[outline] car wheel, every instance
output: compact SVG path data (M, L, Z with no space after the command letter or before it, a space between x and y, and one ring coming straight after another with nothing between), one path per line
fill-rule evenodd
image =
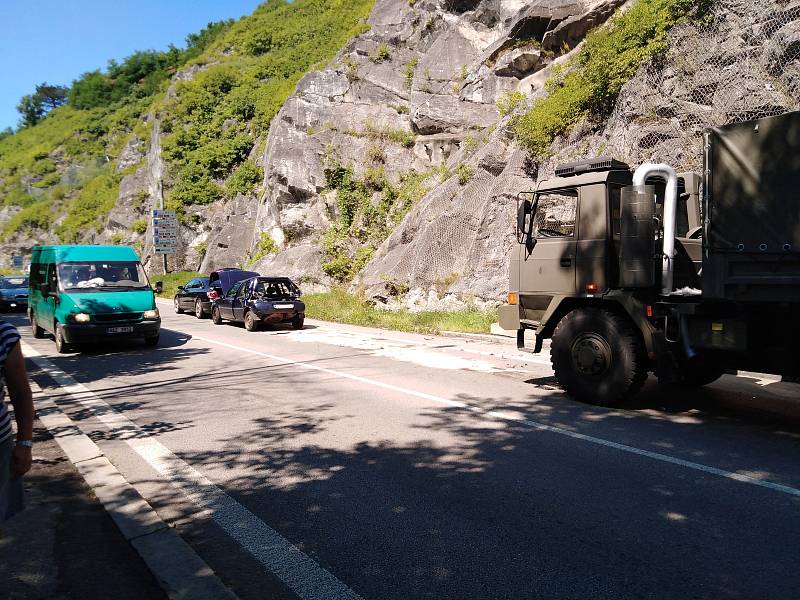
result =
M144 341L146 345L151 347L155 347L158 345L160 337L161 336L157 335L153 337L148 337L144 338Z
M202 319L206 317L205 312L202 307L201 299L197 299L195 303L195 315L198 319Z
M70 351L70 345L66 341L63 331L63 324L57 323L55 327L55 334L54 334L56 350L59 354L63 354Z
M43 329L39 326L37 322L34 313L31 316L31 327L34 338L39 339L44 338L45 333Z
M258 322L251 310L244 314L244 326L247 331L256 331L258 328Z
M184 311L180 306L179 298L176 296L174 299L174 309L176 314L182 314Z
M295 330L299 330L303 328L304 324L304 317L302 317L296 316L292 321L292 326Z
M222 324L223 321L220 314L219 309L218 307L214 306L211 312L212 322L216 325Z
M555 329L551 345L551 360L556 378L570 396L580 401L607 407L618 406L639 391L647 376L647 356L638 331L624 318L610 311L598 308L583 308L572 311L563 317Z

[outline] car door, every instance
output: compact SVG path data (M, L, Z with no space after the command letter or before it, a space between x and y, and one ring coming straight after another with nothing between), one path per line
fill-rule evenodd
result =
M576 273L578 188L564 188L556 190L539 192L536 198L536 211L533 217L533 229L532 234L536 244L531 249L524 244L519 244L520 275L519 288L525 299L526 315L535 320L540 318L554 296L563 295L574 295L576 291Z
M228 292L219 302L219 311L222 318L230 320L234 319L233 305L235 300L236 294L238 294L242 286L241 282L231 287Z
M237 284L238 288L237 292L234 298L232 308L234 321L244 321L244 311L248 293L250 280L246 280Z
M178 292L179 303L182 309L187 310L193 308L193 302L191 296L191 291L197 279L192 279L184 285L184 289Z

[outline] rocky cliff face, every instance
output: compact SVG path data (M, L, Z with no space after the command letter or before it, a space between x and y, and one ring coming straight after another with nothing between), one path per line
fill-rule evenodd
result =
M325 265L325 235L343 222L341 194L331 183L331 164L346 165L353 179L368 181L377 169L395 189L413 172L422 173L421 192L397 214L399 219L370 238L369 259L359 264L352 288L412 306L457 306L467 302L498 303L507 289L507 255L514 241L513 214L518 191L531 189L539 178L549 176L557 163L587 156L610 155L634 165L647 160L665 161L683 169L698 169L702 128L800 108L800 0L716 0L710 22L685 22L673 30L668 54L643 67L625 87L610 118L604 123L582 123L554 142L550 159L536 164L513 142L509 126L510 115L541 96L552 65L568 61L589 30L605 22L625 0L377 0L369 20L370 31L353 39L326 68L307 74L271 123L267 138L256 142L251 157L264 171L263 182L254 193L187 210L178 255L171 259L170 268L210 270L225 266L248 265L265 274L286 274L301 281L305 290L324 288L335 282ZM161 198L164 173L158 115L146 115L148 136L133 136L117 159L117 169L124 172L118 200L101 233L86 231L85 241L136 243L151 263L149 234L141 230L142 220ZM387 196L365 184L362 202L375 211ZM196 65L176 75L175 80L192 78L204 67ZM36 241L22 234L13 240L13 247L28 247ZM355 258L361 240L349 238L345 245Z
M504 277L508 210L516 191L511 181L498 187L492 182L507 168L521 172L523 158L490 137L499 119L497 102L510 92L538 90L544 80L535 76L579 42L590 28L606 20L622 0L583 2L560 0L421 1L414 3L378 0L370 18L371 31L352 40L329 68L307 75L273 121L261 163L265 168L264 193L259 203L253 236L242 231L231 241L229 227L221 227L211 235L204 269L221 266L233 257L246 255L260 235L269 235L280 251L259 261L254 268L265 273L280 272L325 286L332 282L321 267L320 235L338 219L335 195L326 192L325 159L334 148L338 162L353 166L355 177L363 177L369 166L369 148L377 141L382 146L384 171L393 182L410 169L424 171L443 166L454 167L473 153L479 169L463 191L454 177L436 187L379 251L359 281L374 286L387 276L419 289L458 275L451 291L492 298ZM441 210L443 201L457 193L471 197L455 214L438 215L432 230L420 231L419 219L428 220L427 210ZM224 222L236 221L234 203L225 211ZM401 259L399 250L414 240L407 257Z

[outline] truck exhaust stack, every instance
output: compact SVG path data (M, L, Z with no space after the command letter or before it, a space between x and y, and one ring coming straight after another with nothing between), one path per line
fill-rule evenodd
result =
M673 280L675 249L676 214L678 195L678 179L675 170L667 164L644 163L637 168L633 176L633 186L644 186L648 178L653 177L663 178L666 182L666 188L663 213L663 242L661 295L668 296L673 292Z

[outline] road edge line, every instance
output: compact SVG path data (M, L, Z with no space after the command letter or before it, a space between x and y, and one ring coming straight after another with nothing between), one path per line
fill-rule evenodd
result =
M101 503L125 539L142 559L160 586L170 599L227 600L239 600L237 596L223 583L211 568L171 526L160 518L154 509L114 466L95 443L49 398L35 381L30 380L37 416Z

